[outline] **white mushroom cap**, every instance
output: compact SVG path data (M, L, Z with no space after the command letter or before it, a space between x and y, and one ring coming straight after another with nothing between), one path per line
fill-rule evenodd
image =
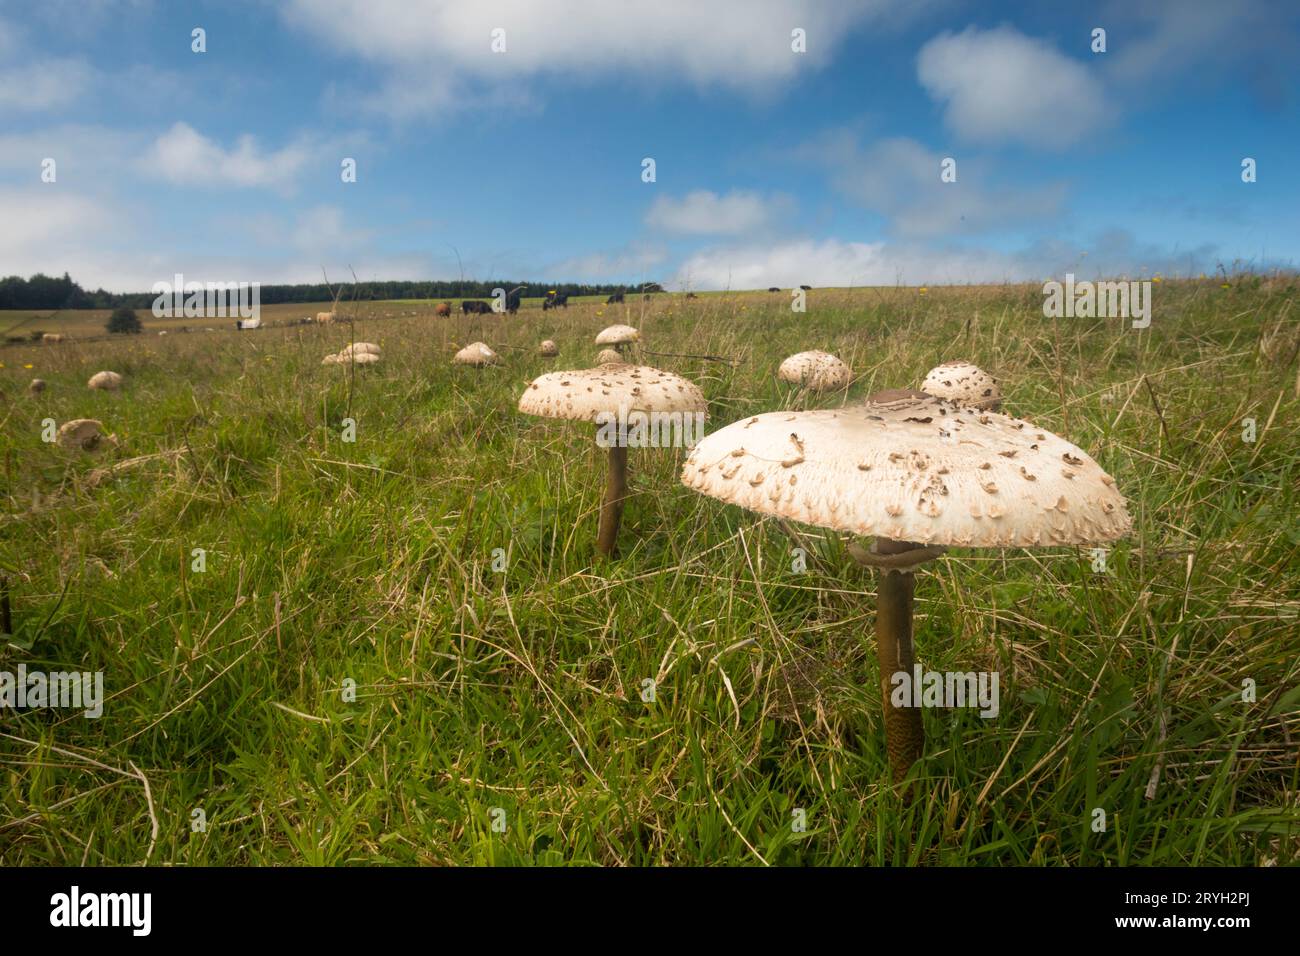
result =
M121 375L115 372L109 371L101 371L94 374L88 381L88 388L95 389L114 390L119 389L123 380Z
M365 365L377 363L381 361L381 356L375 352L358 352L341 356L341 361L345 364L349 361L357 365Z
M613 325L601 331L594 340L596 345L621 345L638 341L639 333L637 329L627 325Z
M322 360L322 365L331 365L340 364L345 361L341 355L337 354L328 354Z
M68 450L79 450L88 452L97 450L103 437L103 424L97 420L89 419L78 419L65 422L58 430L57 441L60 446Z
M559 352L557 344L552 340L547 339L540 344L539 350L540 354L545 357L553 357L558 356Z
M613 349L606 348L600 351L597 356L597 364L601 365L610 364L622 364L626 361L621 354Z
M962 405L982 409L1000 407L1002 395L997 380L973 364L965 361L953 361L937 366L928 373L920 390L936 397L948 399Z
M340 355L367 353L378 356L382 354L381 348L377 344L366 342L355 342L345 346Z
M653 368L623 363L602 365L592 369L548 373L537 378L528 386L519 402L519 411L529 415L580 421L596 421L598 416L637 412L702 412L707 408L703 393L695 384L680 376Z
M454 358L454 363L478 366L497 364L500 360L499 355L483 342L475 342L468 345L457 352Z
M866 403L841 409L769 413L742 420L708 435L695 446L683 469L682 482L696 491L765 514L784 517L835 530L925 544L970 547L1045 546L1109 542L1126 534L1131 524L1124 499L1111 479L1083 450L1033 424L996 413L961 407L942 399L906 393L885 393Z
M791 355L781 363L778 372L779 379L792 384L800 385L812 391L828 391L847 387L851 377L850 368L841 360L828 352L817 350L812 350Z

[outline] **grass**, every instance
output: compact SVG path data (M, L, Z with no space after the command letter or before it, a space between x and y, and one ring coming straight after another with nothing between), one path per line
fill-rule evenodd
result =
M50 709L0 715L0 860L5 864L334 864L1253 865L1295 862L1300 841L1296 737L1300 730L1300 483L1294 279L1160 283L1149 330L1118 319L1043 319L1041 290L1024 287L812 291L807 313L791 313L788 293L677 297L476 319L434 319L431 304L367 304L354 336L384 345L383 363L354 370L318 364L348 340L348 326L273 328L245 334L147 336L0 348L6 509L0 559L13 593L15 629L0 668L103 670L107 700L100 720ZM701 384L713 427L801 400L776 386L775 365L797 349L830 348L855 369L852 388L816 404L851 403L882 387L915 385L939 361L968 357L1001 378L1009 411L1068 437L1098 459L1129 498L1136 528L1094 573L1087 549L952 551L917 575L917 655L929 670L998 670L1002 712L926 711L927 749L911 804L889 789L871 632L875 582L846 557L841 537L803 527L815 550L805 573L793 570L790 542L773 523L680 486L681 450L634 449L620 561L598 561L593 549L604 466L590 428L523 417L514 408L528 380L546 370L590 365L597 330L619 320L640 327L646 349L731 356L737 364L650 357ZM40 440L44 418L98 417L122 447L77 458ZM481 371L451 366L454 348L477 338L499 347L506 365ZM103 367L127 377L122 394L88 392L84 380ZM543 337L560 344L558 361L535 354ZM166 452L108 475L108 463ZM33 374L50 383L41 396L24 392ZM191 571L192 549L206 549L206 571ZM1256 442L1241 440L1245 417L1257 419ZM356 443L341 441L345 418L356 420Z

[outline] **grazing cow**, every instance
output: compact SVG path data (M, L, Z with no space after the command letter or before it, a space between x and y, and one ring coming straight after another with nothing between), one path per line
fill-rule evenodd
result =
M562 306L567 309L567 305L568 293L549 293L543 304L543 309L554 308Z
M548 298L543 301L542 306L543 311L549 310L552 306L552 302L550 298Z
M624 292L618 292L609 296L606 301L606 305L624 302Z
M810 291L813 287L809 285L801 285L800 288L805 291Z
M685 297L688 299L694 299L698 298L697 294L693 292L688 292Z
M478 300L462 300L462 310L463 314L487 314L492 311L489 303Z
M768 291L771 292L779 292L781 288L777 287L769 287Z
M451 313L451 306L447 303L441 303L436 308L435 312L438 317L449 317Z
M521 296L519 290L512 290L506 294L506 313L513 315L519 311L521 304Z

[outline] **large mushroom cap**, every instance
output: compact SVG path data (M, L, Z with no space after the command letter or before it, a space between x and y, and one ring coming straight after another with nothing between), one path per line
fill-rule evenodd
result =
M544 417L595 422L599 416L636 412L703 412L706 407L704 396L696 384L675 374L648 367L621 363L603 365L592 369L547 373L534 380L525 391L519 402L519 412Z
M543 357L554 357L558 356L559 352L557 344L552 340L547 339L540 344L539 351Z
M122 376L116 372L110 371L101 371L94 374L88 381L88 387L92 389L113 390L120 388L122 381Z
M97 420L89 419L76 419L65 422L59 429L57 435L57 441L60 446L68 450L78 450L90 452L98 449L101 441L104 437L102 423Z
M997 408L1001 405L1001 392L997 380L973 364L965 361L950 361L936 367L925 376L921 391L936 397L948 399L958 404L980 409Z
M832 410L769 413L739 421L707 436L696 445L684 467L681 481L698 492L765 514L784 517L835 530L925 544L970 547L1037 546L1104 543L1122 537L1131 526L1126 504L1114 481L1080 448L1030 423L992 412L981 412L934 397L889 396L895 399Z
M812 350L791 355L781 363L778 373L780 379L789 383L802 386L813 391L828 391L847 387L851 377L850 368L841 360L828 352L817 350Z
M613 349L607 348L601 350L597 356L597 365L614 364L624 364L625 360L621 354Z
M382 360L379 354L371 352L356 352L341 357L344 364L350 361L354 364L359 365L366 365L378 363Z
M351 354L359 354L363 353L372 354L378 356L382 354L381 348L377 344L366 342L354 342L344 347L340 354L345 356Z
M601 331L594 340L596 345L621 345L639 341L639 333L637 329L627 325L613 325Z
M497 364L500 360L499 355L483 342L475 342L468 345L457 352L454 358L454 363L478 366Z

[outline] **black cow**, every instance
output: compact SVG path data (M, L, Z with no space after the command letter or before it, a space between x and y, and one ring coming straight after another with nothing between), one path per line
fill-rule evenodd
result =
M611 295L607 298L606 305L624 302L624 292L619 292Z
M542 307L543 311L549 310L552 306L552 298L548 298L543 300Z
M464 300L462 303L462 310L463 314L487 314L491 312L491 307L489 303L477 300Z
M781 288L777 287L769 287L768 291L771 292L779 292Z
M687 299L693 299L698 298L697 294L693 292L689 292L685 295Z
M567 309L567 305L568 293L551 293L543 302L543 309L554 308L562 306Z
M520 291L516 290L507 293L506 300L506 313L513 315L519 311L521 304L521 296Z
M813 288L809 285L802 285L799 287L803 290L808 291L812 289Z

